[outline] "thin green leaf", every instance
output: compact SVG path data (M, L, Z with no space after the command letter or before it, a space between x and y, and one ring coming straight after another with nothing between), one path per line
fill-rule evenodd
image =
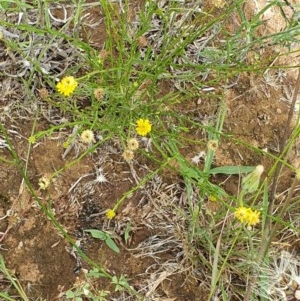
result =
M107 236L105 232L99 230L93 229L88 229L83 231L88 232L93 236L91 237L97 238L103 240L105 240Z
M209 171L209 174L226 174L231 175L236 174L247 173L252 172L255 168L255 166L225 166L221 167L218 167L214 168Z
M269 201L268 203L269 198L268 189L269 186L267 185L269 184L267 180L264 183L263 195L262 218L262 232L266 231L265 230L265 226L268 213Z
M125 242L127 245L128 241L129 237L130 237L130 233L132 230L132 226L130 222L128 223L127 223L124 235Z
M107 236L105 240L105 242L109 248L113 250L114 252L119 253L120 251L118 247L114 241L108 236Z
M7 294L9 293L3 292L5 293L0 293L0 297L5 299L1 299L4 300L11 301L15 301L17 300L12 298Z

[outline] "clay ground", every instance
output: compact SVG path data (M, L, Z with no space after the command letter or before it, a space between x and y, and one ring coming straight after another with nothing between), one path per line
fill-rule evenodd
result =
M121 159L119 142L104 144L93 153L61 173L46 192L38 190L38 179L43 175L50 174L71 162L76 155L73 150L63 159L64 149L61 142L70 134L67 130L59 131L56 135L44 138L30 150L29 158L27 158L28 141L33 125L33 118L26 112L27 118L3 118L4 125L9 132L15 150L19 158L28 162L26 172L29 180L37 191L42 202L53 210L55 217L67 232L91 259L98 262L112 275L126 275L132 287L145 295L155 291L160 300L192 301L203 300L208 292L204 270L183 259L185 254L184 227L172 212L186 208L184 182L176 170L163 170L140 190L133 192L121 206L115 219L108 222L103 212L118 200L152 169L153 162L142 155L137 156L134 168ZM5 233L0 243L0 252L4 257L6 266L17 276L31 300L64 300L62 294L84 279L84 273L89 267L72 248L41 210L24 184L19 170L13 165L0 162L0 218L13 208L14 216L0 219L0 232ZM230 138L222 137L213 166L236 165L253 165L263 164L267 170L273 162L269 156L264 155L264 150L277 157L288 114L290 97L295 83L296 70L289 70L278 77L277 70L267 69L261 73L242 72L237 76L236 84L226 89L223 97L228 109L223 131ZM203 125L216 113L220 102L209 97L209 91L207 97L200 100L195 98L173 106L171 110L192 116ZM189 161L206 148L206 137L204 132L196 128L189 131L188 138L200 143L183 146L180 151ZM121 251L116 254L102 242L91 238L84 230L97 228L110 231L116 234L115 240ZM232 195L236 195L239 185L240 177L214 176L212 180ZM102 24L92 32L83 31L94 47L99 49L105 38L105 31ZM276 50L270 46L257 51L265 64L270 66ZM283 193L291 184L291 174L287 173L280 180L279 191ZM95 284L99 290L114 291L114 285L102 278ZM47 129L51 125L46 118L39 117L36 131ZM163 82L159 93L164 96L173 88L169 82ZM7 160L13 160L7 146L0 149L0 156ZM293 55L282 58L279 65L292 64L295 59ZM101 13L98 8L92 8L89 12L92 18L101 18ZM8 282L0 276L0 290L7 290ZM266 24L265 30L274 30L278 20ZM206 207L213 212L217 210L215 203L207 201ZM125 228L131 226L129 241L124 240ZM100 171L105 176L106 182L96 181ZM0 97L0 108L2 115L6 104ZM160 237L159 245L154 253L152 247ZM151 287L151 280L158 279L157 287ZM263 151L255 152L246 145L251 145ZM169 266L169 274L163 274L165 266ZM251 15L251 4L247 9ZM249 55L249 63L253 58ZM201 169L201 160L198 165Z

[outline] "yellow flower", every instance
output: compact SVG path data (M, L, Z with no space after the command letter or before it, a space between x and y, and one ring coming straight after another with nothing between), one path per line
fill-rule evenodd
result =
M144 136L146 136L151 130L152 125L148 119L138 119L136 123L136 131L139 135Z
M248 225L248 226L252 226L258 224L260 221L260 212L251 208L246 208L248 207L241 206L236 209L234 213L236 218L242 223Z
M49 187L50 183L50 179L45 176L43 176L43 177L39 179L38 184L40 188L40 189L45 190Z
M248 219L248 225L250 226L258 224L260 221L260 212L256 210L251 210L251 212L249 212Z
M109 208L106 212L106 215L107 219L113 219L115 217L116 213L114 210L110 209Z
M94 138L94 133L90 130L84 130L81 134L81 139L84 143L89 144L95 141Z
M36 142L36 137L35 136L31 136L28 138L28 142L31 144L37 143Z
M208 198L208 201L213 202L217 202L218 200L216 196L212 195L211 194Z
M70 146L70 142L69 141L65 141L63 144L63 148L65 148L65 149L69 147Z
M139 147L139 143L137 139L136 138L132 138L127 141L127 145L128 149L133 150L133 151L138 149Z
M73 76L67 76L69 77L64 77L61 81L57 83L56 88L59 93L65 96L68 96L72 94L78 85L78 83Z

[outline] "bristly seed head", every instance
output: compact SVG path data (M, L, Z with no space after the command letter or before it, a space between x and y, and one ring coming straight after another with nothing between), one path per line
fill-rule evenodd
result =
M147 46L148 44L147 38L144 36L142 36L138 38L138 46L142 48Z
M48 98L49 94L48 90L45 88L43 88L38 91L39 92L39 96L42 100L46 100Z
M38 184L41 190L45 190L49 187L50 183L50 179L48 177L44 176L43 177L39 179Z
M137 139L136 138L132 138L127 141L127 145L128 149L133 151L138 149L139 147L139 143Z
M216 140L211 140L209 141L208 141L207 145L207 149L215 152L217 150L218 146L218 141Z
M84 130L81 135L81 138L82 142L87 143L85 144L89 144L95 142L94 135L94 133L90 130Z
M224 0L215 0L211 3L213 3L213 7L214 6L217 8L222 8L226 5L226 1Z
M125 161L130 162L133 160L134 156L134 155L133 151L129 149L125 149L122 155L122 157L123 157Z
M100 88L96 88L94 91L94 95L95 99L99 101L103 100L104 96L105 96L105 92L104 89Z

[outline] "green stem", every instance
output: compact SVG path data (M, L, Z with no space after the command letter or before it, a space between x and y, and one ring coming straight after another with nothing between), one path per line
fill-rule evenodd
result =
M15 288L18 291L19 295L23 300L24 301L29 301L29 300L23 288L18 280L12 276L7 268L6 268L3 257L1 255L0 258L0 270L10 282ZM15 301L15 300L7 296L5 296L6 299L11 301L11 300Z
M233 241L229 250L225 258L218 274L216 278L214 279L212 279L212 287L209 295L208 300L211 300L213 295L215 292L217 285L222 274L226 266L226 264L231 253L233 249L234 248L238 238L242 230L242 228L241 226L236 236L235 237L234 241Z

